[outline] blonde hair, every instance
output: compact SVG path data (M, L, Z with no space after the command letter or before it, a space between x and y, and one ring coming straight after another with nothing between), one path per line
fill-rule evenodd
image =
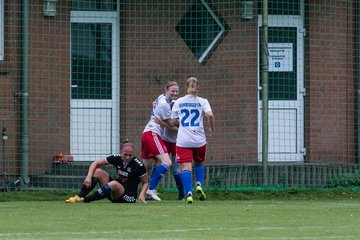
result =
M198 80L194 77L189 77L191 78L188 78L186 82L186 86L188 94L197 95L198 93L199 84Z

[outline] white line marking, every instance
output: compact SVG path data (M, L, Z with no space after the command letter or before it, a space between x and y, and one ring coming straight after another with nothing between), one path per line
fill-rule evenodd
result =
M174 229L152 230L130 230L108 231L92 231L86 232L88 234L114 234L137 233L172 233L176 232L177 233L205 231L208 232L231 231L255 231L278 230L287 230L320 229L358 229L358 226L352 225L348 225L346 226L311 226L289 227L256 227L252 228L250 227L228 228L201 228L179 229ZM72 235L81 235L85 233L85 232L81 231L82 232L41 232L33 233L29 232L19 233L0 233L0 237L14 237L39 236L43 238L47 236L60 236L65 235L69 237ZM272 239L287 239L291 240L302 239L308 240L317 239L350 239L356 236L343 236L318 236L286 237L280 238L276 237L272 237L256 238L257 239L271 240ZM238 238L239 239L256 239L254 238L242 238ZM90 238L93 239L104 239L102 238Z

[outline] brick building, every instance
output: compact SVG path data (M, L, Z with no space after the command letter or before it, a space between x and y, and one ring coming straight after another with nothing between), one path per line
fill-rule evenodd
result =
M47 17L43 10L43 1L33 1L26 6L19 1L2 0L3 37L3 58L0 62L0 106L2 126L9 138L3 141L3 160L10 175L31 175L44 174L50 170L52 156L61 153L73 155L76 162L89 161L118 151L121 140L127 138L134 140L140 153L140 135L149 117L152 100L163 91L164 84L169 80L180 82L181 93L185 92L183 84L188 76L196 76L201 82L201 95L209 99L216 117L217 127L216 136L209 141L208 164L217 165L233 165L260 164L262 157L262 101L261 48L263 16L262 1L248 1L247 13L241 1L200 0L166 1L56 1L56 14ZM357 89L358 85L358 30L359 22L357 1L343 1L333 0L321 1L294 0L290 1L269 1L268 17L269 105L269 164L335 164L356 165L358 161Z

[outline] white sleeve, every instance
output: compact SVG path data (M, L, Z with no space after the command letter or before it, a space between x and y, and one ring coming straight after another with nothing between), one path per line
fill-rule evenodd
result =
M212 111L211 107L207 99L203 99L205 100L204 103L204 108L203 106L204 113L206 113Z
M178 104L179 103L175 102L171 112L171 119L176 119L180 116L178 116L178 111L177 113L178 109Z
M171 109L169 104L167 103L161 103L159 107L160 115L161 115L161 119L165 120L170 119L171 115Z

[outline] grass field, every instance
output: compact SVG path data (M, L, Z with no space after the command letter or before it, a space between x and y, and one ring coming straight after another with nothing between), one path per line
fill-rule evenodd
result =
M146 204L113 204L105 200L86 204L66 204L62 201L19 201L6 201L0 202L0 239L252 239L272 240L279 239L360 239L360 199L345 198L328 200L324 199L310 200L303 199L243 200L209 200L202 202L196 201L191 205L186 205L182 202L171 200L167 200L160 202L150 202Z

